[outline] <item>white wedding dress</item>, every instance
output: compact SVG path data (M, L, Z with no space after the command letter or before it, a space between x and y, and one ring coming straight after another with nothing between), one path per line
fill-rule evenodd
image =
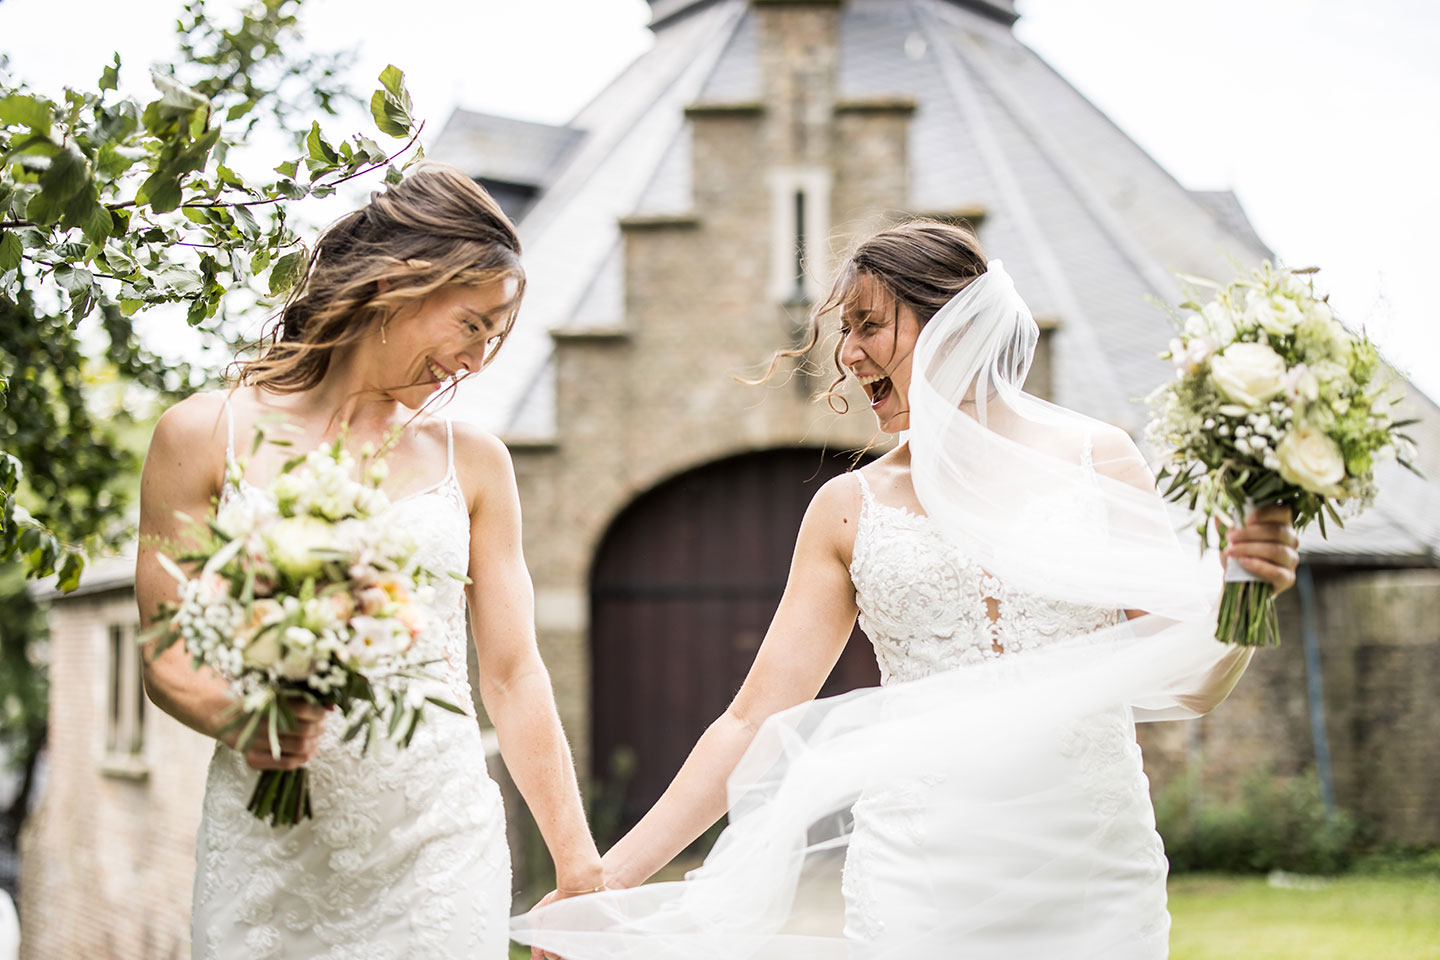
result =
M974 782L956 783L953 771L866 789L852 809L854 824L844 869L845 936L858 941L923 940L933 930L950 956L980 958L1045 955L1073 957L1078 931L1109 931L1100 939L1107 959L1166 957L1169 924L1165 890L1166 867L1129 709L1114 708L1057 731L1046 765L986 771L1006 781L995 784L992 798L1031 797L1023 835L975 822L968 831L955 819L976 805ZM1018 657L1121 623L1122 612L1061 602L1009 589L945 539L928 517L877 500L863 474L857 473L862 499L850 569L864 632L872 640L885 686ZM973 729L968 736L986 737L986 729ZM1089 469L1088 447L1081 461Z
M363 756L359 738L342 743L343 717L333 714L327 719L318 756L308 764L313 819L280 829L259 821L245 808L258 775L235 750L218 743L210 765L197 846L192 922L194 960L498 960L506 955L511 894L509 858L500 792L488 775L467 675L463 585L453 578L438 579L430 613L442 630L422 641L445 690L436 692L468 712L465 716L429 709L410 746L402 751L387 743ZM447 421L448 465L437 485L393 502L388 518L414 533L422 565L432 570L466 570L469 556L469 516L454 470L453 441ZM222 498L269 496L266 491L243 482L226 485ZM233 462L233 422L226 461Z
M988 960L1159 960L1167 956L1166 865L1135 737L1134 723L1199 716L1221 702L1244 670L1250 651L1226 647L1213 638L1220 591L1218 558L1202 551L1189 523L1170 516L1138 448L1117 429L1022 392L1040 330L998 260L934 315L916 340L910 388L910 477L924 516L878 500L860 473L861 503L850 570L862 627L874 644L883 685L792 707L765 720L727 782L728 824L704 862L681 882L654 883L551 903L511 920L511 937L573 960L909 960L917 956Z

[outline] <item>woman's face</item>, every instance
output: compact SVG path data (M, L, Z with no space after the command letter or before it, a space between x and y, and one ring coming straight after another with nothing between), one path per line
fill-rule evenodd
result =
M458 285L442 288L422 300L399 311L386 323L379 348L384 375L381 382L404 384L388 391L393 398L410 409L418 409L451 379L479 371L487 357L506 332L520 284L515 277L503 277L477 285Z
M844 367L856 378L870 399L870 405L883 432L893 434L909 428L909 393L912 354L922 326L913 311L903 304L897 304L892 296L868 275L861 273L854 302L842 309L841 320L842 341L839 358Z

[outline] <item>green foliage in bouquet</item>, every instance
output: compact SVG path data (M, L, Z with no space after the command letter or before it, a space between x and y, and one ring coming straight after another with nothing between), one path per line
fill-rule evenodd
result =
M418 564L415 541L404 528L383 517L391 502L380 487L385 474L385 461L367 446L358 462L346 451L344 437L286 461L274 481L264 489L242 488L243 463L231 464L231 492L173 559L161 552L159 562L178 582L179 602L164 606L155 624L140 637L156 656L182 642L195 669L210 669L228 684L235 701L221 733L238 732L236 748L247 752L257 737L266 736L273 756L280 757L279 734L298 728L291 706L296 700L339 709L346 718L345 743L363 735L362 753L383 737L403 749L413 741L427 703L460 714L462 708L423 691L436 681L418 650L423 638L439 628L425 613L425 599L439 573ZM311 815L306 771L262 771L248 806L259 819L290 826ZM448 572L443 575L468 583L463 574Z
M1374 464L1388 454L1416 473L1413 441L1403 430L1415 420L1395 419L1392 410L1401 397L1396 383L1385 371L1374 343L1344 327L1313 288L1314 269L1296 270L1265 264L1224 288L1199 278L1182 278L1193 288L1213 288L1215 296L1203 305L1197 296L1182 304L1178 335L1165 355L1174 365L1177 377L1151 394L1155 412L1148 438L1168 455L1156 478L1166 497L1199 513L1198 531L1207 546L1213 519L1223 548L1228 530L1241 526L1251 505L1282 504L1292 509L1297 530L1317 522L1325 535L1326 519L1343 526L1339 504L1353 515L1372 503L1376 493ZM1270 587L1261 581L1227 583L1216 636L1228 642L1261 645L1279 642Z

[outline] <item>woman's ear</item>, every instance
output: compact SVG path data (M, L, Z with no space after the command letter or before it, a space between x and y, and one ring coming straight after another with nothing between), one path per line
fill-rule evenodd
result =
M391 286L387 278L381 278L376 281L377 285L377 293L382 294L386 293Z

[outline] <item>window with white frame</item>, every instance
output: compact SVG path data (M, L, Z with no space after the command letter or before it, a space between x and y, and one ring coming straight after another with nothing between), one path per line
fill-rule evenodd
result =
M116 763L129 769L137 769L144 745L144 693L141 669L141 650L137 640L137 626L133 620L110 621L105 627L106 657L108 664L105 712L105 758L113 767Z
M820 276L825 270L826 241L829 230L830 170L818 167L784 167L771 169L769 179L772 195L772 240L771 297L781 304L810 304L820 296Z

